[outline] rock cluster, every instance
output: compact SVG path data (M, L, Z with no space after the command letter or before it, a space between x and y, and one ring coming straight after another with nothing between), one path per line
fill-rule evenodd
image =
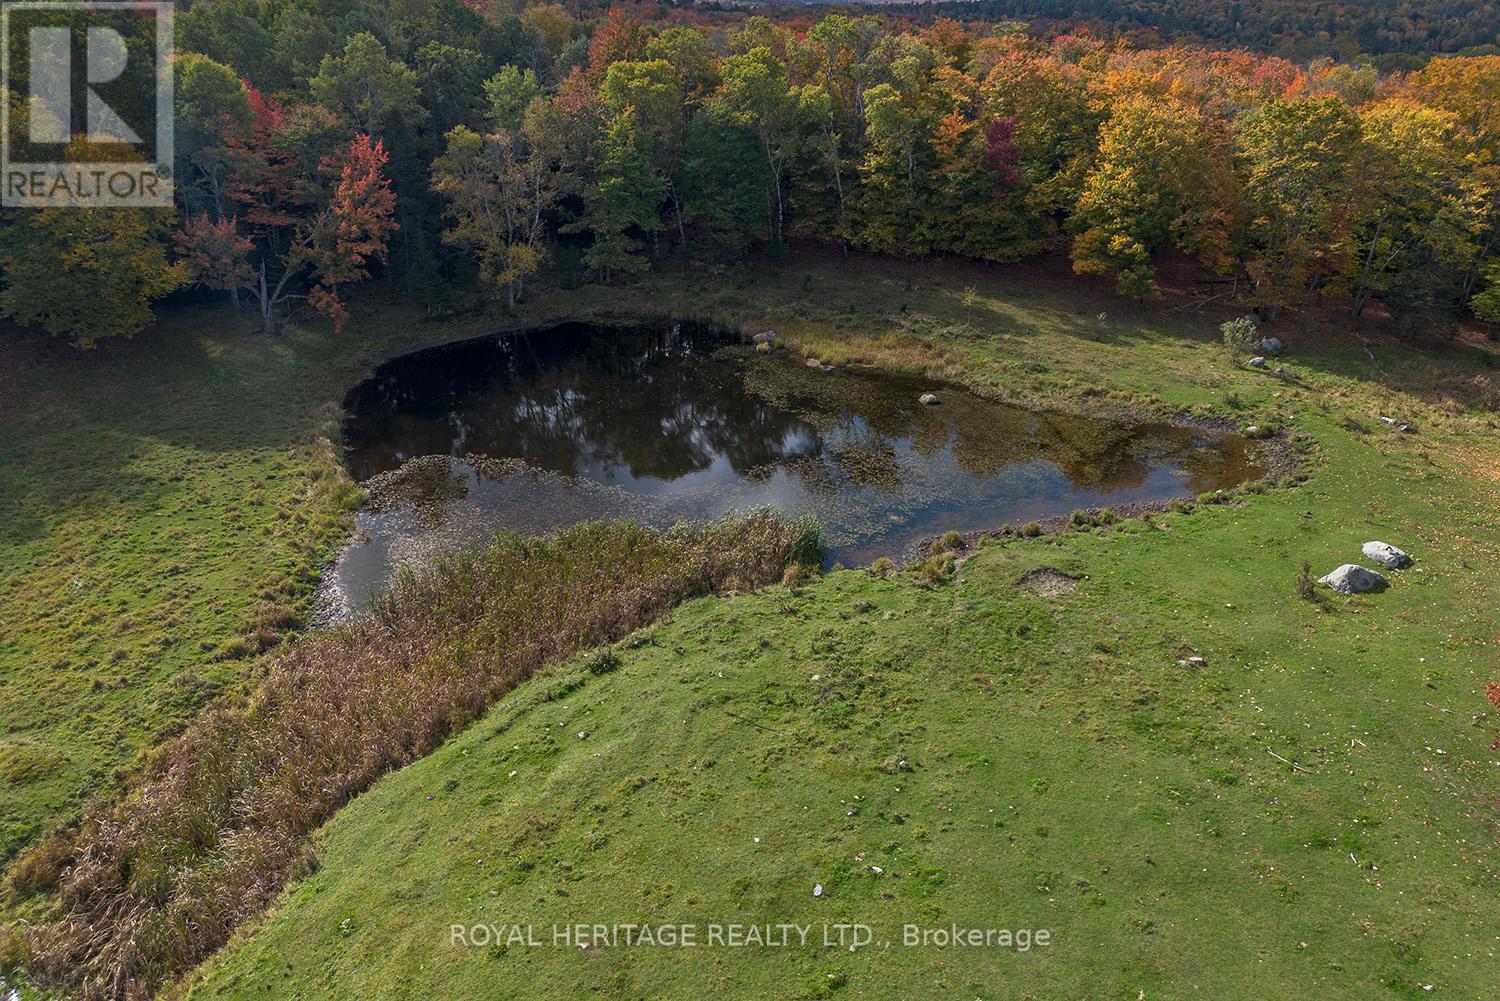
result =
M1387 584L1386 578L1379 572L1357 564L1348 563L1340 566L1322 578L1319 582L1342 594L1356 594L1368 592ZM1409 566L1412 562L1410 556L1402 550L1385 542L1376 540L1363 543L1362 553L1365 558L1386 568L1399 569Z

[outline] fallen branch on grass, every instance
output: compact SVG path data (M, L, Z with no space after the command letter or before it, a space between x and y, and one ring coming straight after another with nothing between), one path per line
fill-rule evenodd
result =
M1275 752L1269 745L1266 749L1268 754L1275 759L1288 765L1295 771L1299 771L1305 774L1312 774L1312 772L1299 764L1295 762L1283 757Z

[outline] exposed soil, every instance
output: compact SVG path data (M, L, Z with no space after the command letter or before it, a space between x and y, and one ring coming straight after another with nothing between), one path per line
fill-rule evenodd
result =
M1039 567L1024 574L1016 581L1017 586L1027 589L1042 597L1055 597L1074 591L1079 585L1079 578L1073 576L1051 567Z

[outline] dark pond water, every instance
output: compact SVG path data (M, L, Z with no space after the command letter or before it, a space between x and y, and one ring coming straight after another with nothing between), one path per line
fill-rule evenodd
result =
M768 504L821 520L830 560L858 566L884 554L897 557L922 538L948 530L979 531L1091 507L1163 499L1233 485L1257 475L1243 439L1162 424L1130 424L1022 410L997 404L931 381L864 369L819 370L783 353L766 355L712 330L686 325L620 328L571 324L543 331L483 338L412 354L389 362L349 394L344 434L354 478L377 485L385 503L360 515L360 537L341 558L333 584L347 606L357 608L398 562L415 561L503 528L537 533L590 517L627 517L662 526ZM943 404L924 407L918 396L937 391ZM461 461L469 455L524 463ZM407 464L422 455L454 458Z

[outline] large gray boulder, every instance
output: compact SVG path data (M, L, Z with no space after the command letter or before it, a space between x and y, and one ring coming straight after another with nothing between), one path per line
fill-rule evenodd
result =
M1396 569L1404 568L1412 562L1409 555L1401 549L1381 541L1370 541L1363 544L1362 552L1365 557L1386 567Z
M1260 343L1259 348L1262 353L1266 355L1275 355L1280 353L1283 349L1283 343L1279 338L1273 337L1264 338Z
M1385 578L1377 572L1355 564L1344 564L1318 581L1340 593L1349 595L1367 592L1386 584Z

